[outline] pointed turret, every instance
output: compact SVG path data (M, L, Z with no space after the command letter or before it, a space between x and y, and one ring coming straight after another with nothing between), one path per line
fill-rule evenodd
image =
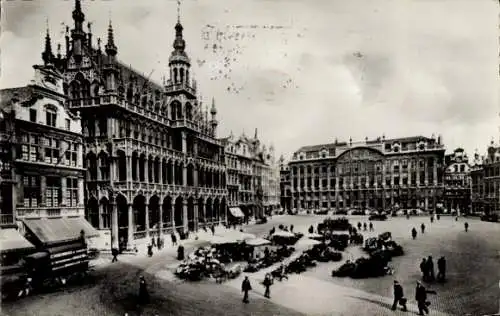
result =
M44 50L42 54L42 58L45 66L52 65L54 57L51 46L51 40L48 27L47 26L45 41L45 45Z
M108 37L106 47L105 45L106 54L111 57L115 57L117 54L117 48L114 42L114 34L112 25L112 21L110 19L108 29Z
M73 48L73 55L77 63L81 60L82 52L82 48L86 39L86 35L83 29L83 23L85 19L85 16L81 8L81 0L75 0L75 8L72 13L72 15L74 22L74 29L72 30Z
M217 127L218 126L218 122L216 118L217 111L215 105L215 101L213 97L212 100L211 114L211 122L212 132L215 137L216 133Z

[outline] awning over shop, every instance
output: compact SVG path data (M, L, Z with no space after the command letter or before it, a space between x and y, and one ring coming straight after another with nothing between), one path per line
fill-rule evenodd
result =
M22 250L33 249L35 248L17 229L13 228L8 228L6 229L0 229L0 249L2 253L7 252L18 250Z
M242 211L239 207L230 207L229 209L231 214L235 217L239 218L240 217L244 217L244 213Z
M83 229L86 238L91 237L99 236L99 234L83 217L75 217L73 218L52 218L30 219L24 219L23 222L29 231L43 244L48 244L73 240L80 237L80 233Z

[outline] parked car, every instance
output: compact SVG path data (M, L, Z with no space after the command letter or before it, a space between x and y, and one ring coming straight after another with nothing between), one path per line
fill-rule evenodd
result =
M371 215L369 216L369 220L377 220L384 221L388 219L387 215L383 214L377 214L375 215Z
M500 222L498 214L485 214L480 217L481 221L496 222Z

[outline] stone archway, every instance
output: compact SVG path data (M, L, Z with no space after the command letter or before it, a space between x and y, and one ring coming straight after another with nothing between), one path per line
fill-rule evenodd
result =
M128 211L128 204L127 200L122 194L117 195L115 200L117 209L118 219L118 223L111 223L111 225L118 225L118 240L120 249L126 248L128 242L128 228L129 224Z
M86 215L87 219L91 224L94 227L99 229L99 210L98 203L94 196L92 197L88 200L87 205L87 210Z
M146 231L146 224L145 220L146 208L145 203L146 205L146 199L143 195L139 195L134 198L133 205L134 217L134 221L136 224L136 231Z
M213 208L213 221L215 221L219 222L220 218L220 204L219 199L217 196L214 201Z
M206 222L205 213L205 205L204 200L201 196L198 200L198 224L199 228L203 226L204 226L205 222Z
M212 198L210 197L208 197L206 201L205 209L206 209L205 215L206 221L206 223L211 223L213 220L213 205Z
M180 195L175 201L174 215L175 229L177 229L182 228L184 224L183 213L183 199Z
M162 213L163 219L163 223L164 227L172 227L172 198L169 196L168 196L164 198L163 203L163 215Z
M224 196L221 200L220 207L220 217L222 222L226 222L227 218L226 219L227 209L227 205L225 197Z
M153 230L158 230L159 228L159 220L160 222L159 214L159 197L156 195L154 195L150 198L149 203L149 228Z
M196 227L195 224L195 210L194 203L195 205L194 199L193 197L189 197L187 203L187 212L188 226L188 230L190 231L194 231Z

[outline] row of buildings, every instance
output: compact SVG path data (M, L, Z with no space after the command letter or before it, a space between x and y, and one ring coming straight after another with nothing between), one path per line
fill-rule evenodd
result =
M243 136L238 143L230 137L222 139L217 137L218 122L215 101L204 107L198 93L196 81L191 75L191 60L188 56L181 23L175 24L175 35L168 65L169 79L163 84L157 84L117 59L118 48L114 40L114 31L110 21L106 43L102 49L100 38L95 45L90 25L84 30L85 17L79 0L75 0L72 16L74 23L73 30L66 29L64 50L59 44L55 55L52 50L51 39L47 30L42 65L34 66L35 76L29 86L1 90L0 143L1 223L5 225L28 220L37 221L43 229L58 231L51 218L82 217L100 231L114 248L119 244L131 247L137 239L178 231L190 231L227 221L230 216L260 216L265 208L279 205L279 169L271 149L267 150L255 136L252 140Z
M280 158L280 176L281 206L288 210L347 210L351 209L392 211L403 209L418 209L428 211L470 213L491 213L500 211L500 147L489 146L487 156L481 157L476 153L472 162L463 149L459 148L447 155L441 137L431 137L418 136L414 137L388 139L384 137L358 142L336 142L328 144L299 147L288 162Z

